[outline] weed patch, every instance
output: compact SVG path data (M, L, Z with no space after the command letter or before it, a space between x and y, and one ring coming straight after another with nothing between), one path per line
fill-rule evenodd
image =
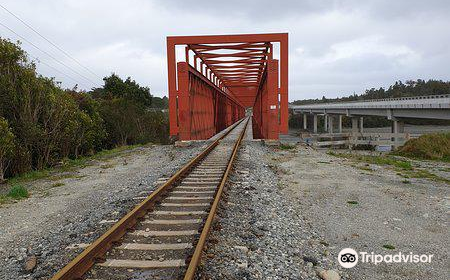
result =
M39 179L46 178L49 176L49 171L48 169L44 169L44 170L35 171L31 171L15 177L13 178L8 179L8 183L11 185L15 185L19 183L37 180Z
M13 199L20 199L27 198L29 197L29 193L27 189L24 187L20 185L14 185L7 194L6 196Z
M326 154L341 158L351 159L355 161L362 162L379 165L385 165L392 166L397 171L396 174L406 179L411 178L420 178L429 179L438 182L442 182L450 185L450 180L439 176L428 171L423 169L414 169L410 161L406 160L399 159L391 155L379 156L366 155L362 155L346 153L337 153L329 150ZM366 171L365 167L360 167L356 166L356 167ZM404 182L408 180L404 180Z
M50 180L53 181L58 181L63 179L74 178L75 176L75 174L73 173L59 173L61 174L57 174L49 177Z
M337 157L342 158L350 159L371 164L382 165L388 165L405 170L411 170L413 169L412 165L410 161L408 161L397 159L391 156L382 156L364 155L345 153L336 153L332 151L328 151L327 154L330 155Z
M105 169L113 168L115 165L113 164L104 164L106 165L101 165L100 168Z
M450 185L450 180L439 176L428 171L429 170L419 169L414 169L416 170L408 171L406 172L405 177L406 178L419 178L432 180L436 182L442 182L447 184Z
M52 184L52 186L50 187L54 188L62 186L66 185L65 184L61 182L56 183Z
M366 166L358 166L359 169L366 171L373 171L370 167Z
M282 150L290 150L295 148L295 147L294 145L284 144L280 144L279 148Z

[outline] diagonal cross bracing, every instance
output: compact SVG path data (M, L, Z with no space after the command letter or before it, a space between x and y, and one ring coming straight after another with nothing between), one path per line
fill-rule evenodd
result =
M180 119L184 119L184 115L179 113L180 104L187 110L199 128L201 127L203 111L207 110L211 116L214 115L214 122L218 122L228 126L235 117L229 117L230 111L233 116L241 114L242 108L254 107L258 95L262 94L271 100L271 104L262 101L260 110L276 110L278 131L282 133L287 133L288 106L287 97L288 82L287 63L288 37L287 33L276 33L272 34L219 35L205 36L172 36L167 38L167 45L169 84L170 135L179 135L180 129ZM178 74L175 52L175 45L185 46L185 62L198 72L194 76L191 68L183 66L190 74L181 80L177 79ZM268 80L263 78L269 70L269 65L275 65L280 68L270 75L278 75L276 86L271 85L267 91L261 91L261 85ZM279 44L280 56L280 64L271 63L274 56L274 43ZM216 87L215 90L199 79L198 73L202 76ZM204 96L203 103L195 103L195 96ZM196 77L196 82L192 83L190 77ZM197 137L206 137L209 132ZM194 105L185 105L186 102L194 103ZM214 131L206 128L201 130L210 131ZM190 135L199 134L200 130ZM275 84L275 79L271 78L272 83ZM180 92L180 81L183 88ZM216 106L211 112L211 106ZM228 117L221 116L226 113ZM221 97L215 97L218 93ZM277 95L272 98L272 94ZM209 98L213 98L210 103ZM189 81L189 85L185 84Z

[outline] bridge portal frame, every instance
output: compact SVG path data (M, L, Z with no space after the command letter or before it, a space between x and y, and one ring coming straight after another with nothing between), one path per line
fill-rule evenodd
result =
M186 61L189 65L188 45L205 44L238 44L266 42L280 43L280 61L279 82L275 83L280 86L276 88L277 94L276 100L279 111L278 132L284 134L288 133L288 120L289 116L288 107L288 33L269 33L267 34L248 34L226 35L183 36L167 36L167 43L168 86L169 96L169 111L170 135L174 136L180 134L180 128L178 112L179 105L179 87L177 90L177 73L178 75L176 56L176 45L186 45ZM200 60L201 73L209 79L215 73L210 70L209 73L206 65ZM217 86L227 93L226 87L226 83L221 83L216 74L213 80ZM197 66L197 57L195 57L195 65ZM204 65L205 67L205 73L203 74Z

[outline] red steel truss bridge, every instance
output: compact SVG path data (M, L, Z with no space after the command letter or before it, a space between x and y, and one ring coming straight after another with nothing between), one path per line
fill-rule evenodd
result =
M285 134L288 130L288 33L274 33L268 34L220 35L196 36L167 36L168 87L169 95L170 135L180 140L196 140L207 139L243 118L247 112L252 112L252 125L254 138L278 140L279 134Z

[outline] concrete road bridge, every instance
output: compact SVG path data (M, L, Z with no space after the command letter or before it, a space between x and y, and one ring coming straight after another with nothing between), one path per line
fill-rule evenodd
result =
M342 116L352 117L352 132L363 132L364 116L380 116L392 120L392 133L402 133L404 128L403 120L408 118L429 119L450 120L450 95L430 95L424 96L395 98L360 101L343 102L300 105L290 105L289 107L294 114L303 114L303 128L307 130L308 116L313 116L313 126L312 131L317 134L318 115L324 116L325 126L325 131L329 133L334 133L334 122L337 121L337 132L342 134Z

